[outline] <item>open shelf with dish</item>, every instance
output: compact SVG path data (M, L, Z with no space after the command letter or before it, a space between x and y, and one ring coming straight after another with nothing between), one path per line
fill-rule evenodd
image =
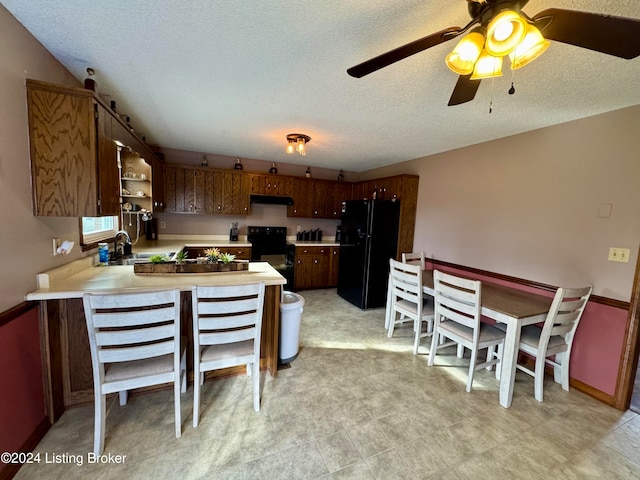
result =
M151 166L145 162L145 160L138 155L124 148L121 151L121 172L120 176L121 190L121 201L123 213L138 214L142 214L153 211L151 174L152 174Z

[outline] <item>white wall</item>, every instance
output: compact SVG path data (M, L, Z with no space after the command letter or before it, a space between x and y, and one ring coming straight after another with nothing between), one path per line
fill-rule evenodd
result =
M366 172L367 179L401 172L419 174L420 179L414 249L425 251L430 257L549 284L571 286L593 283L595 294L626 301L630 300L640 240L640 160L637 143L640 138L640 105L588 118ZM630 263L607 262L608 249L615 246L631 248ZM608 218L598 217L600 204L613 204L612 215Z

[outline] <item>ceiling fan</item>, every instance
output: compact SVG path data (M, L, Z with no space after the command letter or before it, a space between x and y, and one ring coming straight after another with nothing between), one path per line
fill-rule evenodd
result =
M349 68L347 74L359 78L420 52L450 40L469 31L447 57L446 62L450 69L460 74L449 102L449 106L462 104L473 100L478 89L481 79L500 76L504 57L509 55L512 69L520 68L539 56L549 45L549 39L630 60L640 55L640 20L601 14L554 8L543 10L531 18L520 10L530 0L466 0L471 20L465 27L450 27L404 45Z

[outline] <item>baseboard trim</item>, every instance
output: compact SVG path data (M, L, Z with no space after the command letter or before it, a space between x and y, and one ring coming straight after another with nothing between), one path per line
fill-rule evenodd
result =
M595 399L603 403L612 407L617 408L614 396L601 391L574 378L570 377L569 382L570 387ZM535 362L534 358L520 352L518 360L519 364L523 365L531 370L535 370ZM545 375L549 376L553 379L553 367L546 363L545 368Z

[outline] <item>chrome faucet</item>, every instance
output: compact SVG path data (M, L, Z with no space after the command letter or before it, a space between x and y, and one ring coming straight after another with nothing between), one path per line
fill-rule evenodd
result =
M121 230L115 233L114 240L114 254L117 256L123 256L125 253L125 245L131 245L131 240L130 236L127 231ZM126 240L127 241L118 243L118 238L122 235L125 236Z

